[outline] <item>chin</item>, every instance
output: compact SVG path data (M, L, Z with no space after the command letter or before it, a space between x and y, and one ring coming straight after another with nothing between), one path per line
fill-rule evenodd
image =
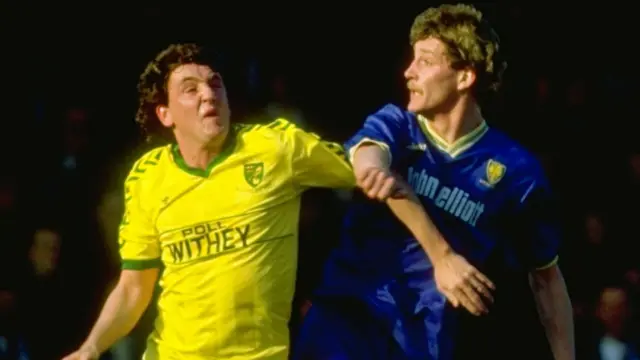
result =
M218 138L225 135L227 132L225 127L220 126L213 128L209 129L205 129L204 134L204 135L210 139L213 139Z
M210 136L217 136L223 133L228 129L228 125L219 118L212 118L210 119L205 119L208 121L204 121L202 125L202 131L206 134Z
M417 103L415 102L409 101L407 105L407 110L411 112L418 112L423 108L422 104Z

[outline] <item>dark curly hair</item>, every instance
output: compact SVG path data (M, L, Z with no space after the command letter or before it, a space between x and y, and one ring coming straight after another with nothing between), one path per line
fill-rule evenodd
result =
M498 89L507 64L500 56L500 40L497 34L487 21L483 18L483 14L472 6L461 4L453 5L448 4L428 9L416 17L410 31L410 42L412 46L417 42L431 37L437 38L446 45L452 68L459 69L470 67L476 72L476 81L474 88L475 95L483 95Z
M135 120L142 130L148 141L157 136L167 139L172 139L172 135L170 130L163 126L157 118L156 111L156 106L168 103L167 84L169 77L173 70L182 65L193 63L214 66L217 62L214 55L202 46L191 43L186 43L182 44L172 44L162 51L151 61L147 65L140 77L137 87L139 95L139 104Z

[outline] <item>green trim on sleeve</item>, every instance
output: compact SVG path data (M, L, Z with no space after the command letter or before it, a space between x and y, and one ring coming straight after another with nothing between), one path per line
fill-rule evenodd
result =
M126 270L143 270L155 268L161 268L162 263L160 258L154 258L156 259L134 260L123 259L121 262L121 269Z

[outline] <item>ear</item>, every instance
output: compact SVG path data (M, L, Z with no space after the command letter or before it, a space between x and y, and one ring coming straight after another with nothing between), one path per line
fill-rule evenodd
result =
M165 127L169 128L173 126L173 122L168 107L165 105L157 105L155 111L156 109L156 114L159 120Z
M459 91L464 91L469 89L472 87L476 80L476 76L475 72L471 69L470 68L466 68L458 71L458 86L457 86Z

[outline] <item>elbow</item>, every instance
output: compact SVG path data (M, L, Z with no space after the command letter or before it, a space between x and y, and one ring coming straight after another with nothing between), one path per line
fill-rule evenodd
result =
M143 312L150 302L154 291L157 278L159 273L159 269L148 269L144 270L123 270L115 290L120 292L123 297L130 306L136 308L141 308Z
M529 279L531 288L535 295L540 295L546 293L553 294L550 296L560 296L565 295L568 297L565 281L561 271L558 265L554 263L554 265L540 269L535 270L530 272Z
M552 265L533 270L529 273L529 277L532 283L539 284L548 284L560 281L564 282L562 273L557 263Z

